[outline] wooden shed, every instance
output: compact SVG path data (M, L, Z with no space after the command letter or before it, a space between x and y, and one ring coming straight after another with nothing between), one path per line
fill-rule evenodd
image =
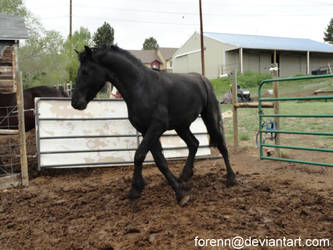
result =
M19 40L28 39L28 31L25 25L23 17L15 16L4 14L0 14L0 93L11 93L16 92L16 72L18 67L17 62L17 49L19 44Z

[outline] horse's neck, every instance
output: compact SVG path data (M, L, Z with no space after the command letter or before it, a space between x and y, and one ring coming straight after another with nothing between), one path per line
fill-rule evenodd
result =
M109 76L108 80L112 82L126 101L135 98L137 95L137 88L141 86L143 79L143 71L139 66L132 62L127 58L121 55L114 55L108 55L107 54L108 58L104 58L103 62L108 70Z

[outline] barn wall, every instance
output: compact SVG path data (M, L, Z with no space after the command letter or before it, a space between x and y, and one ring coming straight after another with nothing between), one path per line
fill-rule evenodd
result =
M200 40L200 35L196 32L183 46L176 51L173 57L173 72L177 73L181 73L196 72L201 73L201 63ZM209 78L216 78L223 73L222 69L225 64L226 60L225 52L229 49L235 48L236 47L226 44L222 43L210 38L204 37L205 57L205 66L206 76Z
M205 48L206 46L205 56L206 70L206 74L208 78L216 78L220 76L222 74L227 73L225 69L226 67L227 62L230 69L233 65L229 65L231 64L226 61L226 51L235 48L235 46L233 46L219 42L213 39L209 38L205 38Z
M246 50L243 54L244 72L252 72L265 73L269 72L269 69L271 65L271 53L267 52L261 52L255 51L257 52L250 52L252 51L246 52Z
M328 66L329 63L333 71L333 55L320 53L310 53L310 74L312 70L316 70L322 67L324 68Z
M263 52L256 50L244 50L243 53L243 71L246 72L254 72L265 73L269 72L269 69L271 65L271 52ZM226 62L225 67L229 70L234 67L236 66L237 67L239 72L239 50L232 50L234 51L230 51L226 52Z
M296 54L289 53L283 54L283 52L280 56L280 66L279 64L280 70L280 76L283 77L294 76L297 74L306 74L306 56L305 52L302 56L302 54L294 53Z

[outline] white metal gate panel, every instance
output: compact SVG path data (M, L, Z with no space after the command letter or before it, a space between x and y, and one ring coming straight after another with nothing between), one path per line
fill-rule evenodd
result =
M84 111L75 110L71 107L70 98L38 98L35 100L36 116L36 127L38 159L38 169L45 168L67 168L101 166L107 166L127 164L133 164L135 151L143 137L133 128L128 119L127 107L124 101L120 99L97 99L90 102ZM161 138L162 146L167 159L177 159L187 157L188 151L185 143L177 136L175 131L167 131ZM200 117L192 123L191 130L200 142L200 147L197 154L199 156L206 156L211 154L210 150L206 128ZM146 156L146 162L152 161L152 157L150 153Z

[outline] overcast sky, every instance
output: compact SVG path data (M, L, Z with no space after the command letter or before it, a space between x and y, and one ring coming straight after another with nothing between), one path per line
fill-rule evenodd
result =
M199 32L199 0L77 0L73 0L73 31L78 30L80 26L87 27L92 34L106 21L115 29L115 42L121 47L127 49L141 49L145 38L153 36L161 47L181 47L194 32ZM290 37L307 38L323 42L323 33L333 15L333 0L278 0L274 1L264 0L202 0L204 31L211 32ZM26 6L41 22L46 29L59 31L66 37L69 32L69 0L59 0L55 1L45 0L25 0Z

